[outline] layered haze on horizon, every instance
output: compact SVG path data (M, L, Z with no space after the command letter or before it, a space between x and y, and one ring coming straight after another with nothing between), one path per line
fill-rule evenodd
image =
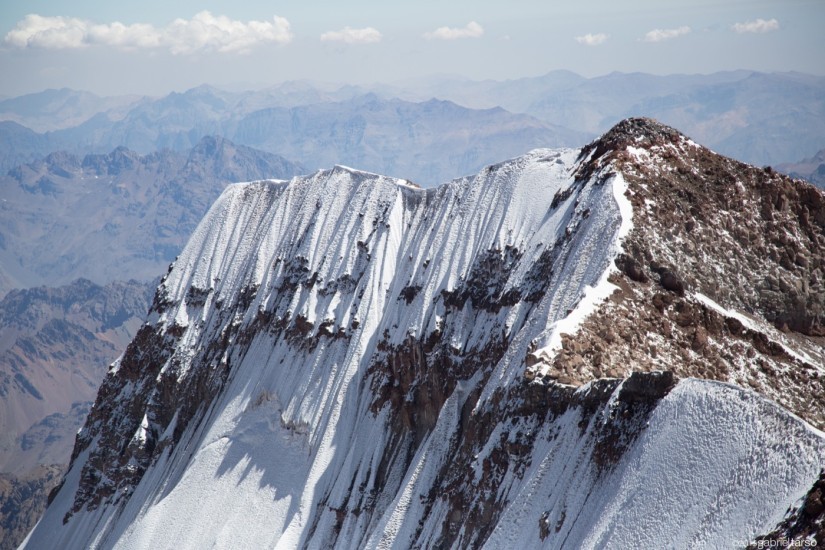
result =
M455 1L447 4L430 0L388 3L366 0L351 2L246 2L206 1L105 3L98 0L73 4L49 0L39 0L0 6L0 70L7 76L0 84L0 96L15 96L50 88L72 87L104 95L135 94L159 95L205 83L232 89L258 88L297 79L357 84L401 81L436 74L458 75L474 79L505 80L567 69L589 77L616 71L659 74L708 73L725 70L794 71L823 75L825 3L820 0L746 1L675 0L665 3L650 0L555 2L520 0L511 3Z

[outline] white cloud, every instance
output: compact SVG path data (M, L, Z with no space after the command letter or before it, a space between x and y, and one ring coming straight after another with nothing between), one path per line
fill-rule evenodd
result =
M225 16L215 16L206 10L197 14L191 19L177 19L165 28L159 29L149 24L125 25L119 22L97 24L76 18L62 17L46 17L34 14L28 15L6 35L5 42L13 47L24 48L63 49L80 48L95 45L109 46L124 49L143 49L166 48L174 54L189 54L201 51L212 51L246 53L253 47L262 43L289 43L292 39L289 21L276 15L271 21L234 21Z
M655 29L647 32L643 40L646 42L658 42L674 38L688 34L692 31L689 26L682 26L674 29Z
M64 17L45 17L34 14L30 14L17 24L5 37L5 43L21 48L30 47L37 47L53 49L78 48L83 47L88 23L79 19Z
M359 29L354 29L347 26L343 29L339 31L331 31L323 33L320 38L322 42L341 42L349 44L363 44L376 43L381 41L382 37L381 33L374 28L370 27Z
M578 43L583 44L589 46L595 46L599 45L603 43L608 39L608 35L603 33L593 34L589 33L584 35L575 37L575 39Z
M157 48L161 45L163 38L162 34L151 25L143 24L124 25L118 21L110 24L94 25L89 25L84 35L85 43L119 47L125 49Z
M255 45L268 42L287 43L292 39L289 22L284 18L275 16L272 21L250 21L246 23L229 19L225 16L213 16L209 11L202 11L190 20L177 19L165 30L165 37L172 53L193 53L200 50L216 50L220 52L247 52Z
M777 19L764 20L760 18L753 21L749 21L742 23L737 23L732 26L733 30L738 33L763 33L779 29L779 23Z
M470 21L465 27L461 28L440 27L434 31L425 33L424 37L429 40L435 39L446 40L451 40L467 38L476 38L480 37L484 34L484 30L481 25L474 21Z

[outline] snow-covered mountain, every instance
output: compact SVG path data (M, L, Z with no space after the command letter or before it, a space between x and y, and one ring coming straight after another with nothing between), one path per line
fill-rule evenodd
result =
M743 547L763 534L822 537L825 454L823 376L825 197L812 186L715 155L673 130L648 119L630 119L581 150L537 150L434 189L340 166L287 181L261 181L230 186L209 211L157 289L148 321L109 372L75 447L70 471L24 548L124 548L657 547Z

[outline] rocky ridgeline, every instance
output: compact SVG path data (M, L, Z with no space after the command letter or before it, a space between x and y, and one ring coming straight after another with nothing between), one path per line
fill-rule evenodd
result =
M562 336L562 349L543 371L547 379L577 386L599 377L623 377L634 371L670 370L679 377L694 377L725 381L757 390L821 429L825 426L825 332L825 195L811 185L714 154L674 130L648 119L629 119L583 150L580 178L605 169L620 172L630 186L626 195L633 205L633 228L616 260L617 270L610 279L619 289L587 319L576 334ZM528 355L528 376L534 378L540 358Z
M789 330L809 336L825 336L825 194L809 184L780 175L769 168L759 169L716 154L668 128L644 119L631 119L620 124L602 139L614 145L609 154L600 156L597 144L590 165L611 162L631 184L630 195L639 234L625 246L630 258L662 279L667 271L677 275L691 291L700 292L725 305L760 316L785 332ZM612 143L616 132L633 137L623 143ZM590 154L592 145L581 154Z
M583 181L620 172L629 185L626 196L632 202L634 227L615 262L618 270L609 279L618 289L574 334L562 334L562 348L550 359L531 353L526 356L525 385L501 390L478 411L470 408L478 396L469 397L461 414L462 434L451 453L453 460L439 475L439 498L448 498L455 513L445 518L441 548L455 544L462 529L478 538L461 538L461 544L479 545L497 522L502 501L477 495L492 495L513 462L527 461L539 426L571 408L581 408L584 418L596 420L621 379L626 379L609 423L598 428L595 461L606 469L617 460L645 425L647 415L679 378L695 377L733 383L760 392L823 430L825 423L825 196L812 185L713 154L673 129L648 119L629 119L583 150L577 176ZM444 402L458 380L501 360L508 342L494 339L459 371L437 351L432 338L428 342L408 343L376 363L385 366L383 387L375 387L377 412L387 401L395 405L399 436L410 430L430 431ZM821 482L817 483L785 535L791 537L822 537ZM480 479L470 466L502 419L511 419L518 443L506 432L484 465ZM563 525L541 525L542 540ZM495 281L497 272L486 272L477 281ZM725 311L726 307L743 313L747 319ZM573 389L591 382L584 394ZM584 422L581 434L594 427ZM711 303L696 296L697 292L711 299ZM473 306L484 304L476 297Z

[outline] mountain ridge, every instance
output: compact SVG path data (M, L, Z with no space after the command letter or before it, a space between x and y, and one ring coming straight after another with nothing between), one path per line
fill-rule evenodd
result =
M813 381L823 374L816 339L821 322L816 261L787 261L773 226L790 222L785 244L825 240L824 199L814 188L713 154L680 134L649 119L631 119L581 150L537 150L435 189L416 190L387 177L343 169L325 170L288 182L259 182L229 187L209 212L158 288L149 317L122 358L112 366L75 447L70 473L26 545L76 544L152 546L157 543L316 546L475 546L654 545L664 539L683 546L745 544L774 529L819 479L825 448L823 434L759 395L796 391L801 400L783 403L797 414L822 400ZM694 258L718 260L722 273L752 259L750 253L723 261L729 246L706 247L705 237L728 237L703 207L720 203L720 189L747 206L741 214L765 269L779 269L808 281L814 292L795 294L795 286L759 289L755 294L710 293ZM781 309L786 296L801 296L811 318ZM692 215L694 226L674 226L672 213ZM751 322L735 309L754 304ZM662 196L647 194L646 187L661 182ZM813 410L807 416L815 425L824 422Z

